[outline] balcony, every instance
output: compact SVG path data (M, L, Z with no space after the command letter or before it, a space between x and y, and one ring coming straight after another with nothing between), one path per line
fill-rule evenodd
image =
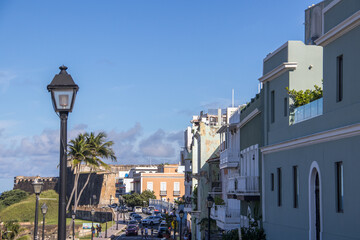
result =
M167 195L167 191L165 190L161 190L160 192L160 196L166 196Z
M319 99L294 109L293 113L290 114L290 125L291 125L310 119L318 116L323 114L323 97Z
M240 160L240 152L238 151L233 151L230 149L226 149L220 153L220 169L226 168L229 167L236 167L238 164Z
M173 191L173 196L180 196L180 191Z
M228 187L228 194L234 195L235 194L245 197L244 196L252 197L251 196L255 197L255 199L247 199L250 200L255 200L260 196L259 181L259 176L240 176L233 178L229 178ZM241 199L244 200L246 199Z
M224 205L215 205L211 210L211 218L217 221L217 226L225 230L229 230L237 228L240 222L240 209L232 209L228 208Z

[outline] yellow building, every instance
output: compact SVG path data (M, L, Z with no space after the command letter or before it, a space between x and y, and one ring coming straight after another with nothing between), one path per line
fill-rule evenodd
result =
M183 167L176 164L171 164L169 165L162 165L158 166L158 171L154 172L141 172L134 174L134 188L135 192L140 193L146 190L154 191L156 198L164 201L168 201L168 198L172 202L180 198L185 194L184 175L184 171Z

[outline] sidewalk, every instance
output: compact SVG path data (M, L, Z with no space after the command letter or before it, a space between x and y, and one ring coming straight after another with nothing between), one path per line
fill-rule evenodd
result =
M102 233L102 238L95 237L92 239L97 240L111 239L109 238L113 235L117 236L116 235L121 232L122 229L126 227L126 222L125 224L123 223L119 223L118 226L118 230L116 230L116 224L115 224L107 230L107 238L105 238L105 229L101 229L103 230Z

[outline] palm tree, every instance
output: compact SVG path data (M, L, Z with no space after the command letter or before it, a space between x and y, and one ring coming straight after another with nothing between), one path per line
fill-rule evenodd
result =
M72 169L75 173L74 186L67 205L67 212L69 209L72 198L74 198L74 208L73 210L76 214L77 207L81 198L82 193L88 184L92 173L97 170L101 168L109 169L109 166L101 159L111 159L114 163L117 159L114 152L112 148L113 141L106 141L107 136L103 131L96 135L92 131L91 133L79 134L79 136L73 140L70 141L69 146L69 150L68 155L71 161ZM82 187L79 193L78 188L78 182L80 175L82 165L89 166L90 170L84 185ZM70 225L72 227L72 221Z
M69 150L68 152L68 156L71 161L71 163L72 169L75 174L74 178L74 184L66 209L68 212L70 205L75 193L75 203L78 198L77 196L78 192L77 189L78 185L78 181L80 174L80 169L82 164L86 164L87 163L90 156L91 155L90 146L87 142L86 134L82 134L80 133L75 139L70 141L68 145Z

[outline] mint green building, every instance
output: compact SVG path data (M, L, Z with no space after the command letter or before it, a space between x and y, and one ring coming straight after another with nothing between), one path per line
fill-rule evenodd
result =
M360 49L360 0L326 0L306 10L305 41L307 45L297 41L290 41L265 58L263 75L259 80L263 83L265 98L264 145L261 149L262 157L262 207L263 225L269 240L276 239L343 240L360 239L360 224L358 220L360 213L360 195L359 184L360 154L359 150L360 142L360 63L359 59ZM323 87L323 98L290 111L288 97L285 87L298 90L312 89L315 84Z

